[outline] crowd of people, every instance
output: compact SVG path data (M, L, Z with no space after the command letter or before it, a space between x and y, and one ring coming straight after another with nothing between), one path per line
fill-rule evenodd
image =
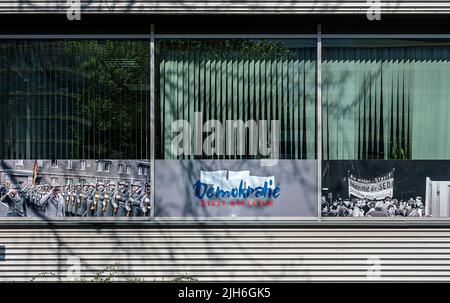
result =
M63 217L67 216L74 217L145 217L150 216L151 203L150 202L150 184L143 185L139 182L134 182L130 185L125 182L120 182L116 185L113 181L107 184L100 182L99 183L81 184L61 186L57 185L51 186L47 184L21 186L16 184L0 186L0 202L8 206L7 216L18 217L30 216L30 209L33 209L32 213L48 217Z
M382 200L371 200L360 198L354 198L346 200L339 199L337 200L333 200L331 203L327 201L326 197L322 196L322 217L422 217L426 216L425 211L424 204L420 196L405 201L405 200L392 199L390 196Z

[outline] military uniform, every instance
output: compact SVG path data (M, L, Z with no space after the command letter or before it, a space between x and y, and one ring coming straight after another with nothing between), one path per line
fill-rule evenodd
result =
M133 217L142 216L143 214L142 209L143 201L145 193L143 191L141 187L141 183L139 182L134 182L132 185L132 190L128 198L128 201L131 208L131 216Z
M142 215L145 216L150 216L151 208L151 187L149 183L146 183L145 187L145 191L144 196L142 200L142 207L141 205Z
M72 210L72 214L73 216L77 216L78 214L78 209L80 208L81 198L80 200L80 195L82 195L82 187L80 183L76 188L74 202Z
M107 194L103 183L99 183L96 190L94 194L94 206L95 208L94 213L95 211L94 216L101 217L102 217L106 209L107 203Z
M33 209L37 210L37 204L38 190L38 186L34 186L30 191L29 196L30 201L30 205Z
M26 207L30 207L31 205L31 193L32 187L29 185L26 186L26 187L22 189L20 194L23 199L24 197Z
M72 196L73 186L69 185L64 197L64 201L67 214L68 215L70 209L71 199L72 201Z
M86 201L86 207L87 205L86 214L87 217L91 217L95 215L94 197L95 195L95 185L92 183L91 183L87 192L83 194Z
M88 189L89 191L88 185L84 185L82 189L78 192L78 197L77 216L86 216L87 206Z
M111 182L108 186L107 190L105 192L106 207L105 207L103 216L109 217L113 217L115 214L115 209L117 208L115 200L115 184Z
M68 185L66 185L61 193L61 195L63 199L67 206L68 206L68 203L69 199L68 195L70 191L70 186Z
M49 193L48 185L44 184L38 192L38 194L35 200L35 204L38 211L45 211L45 206L40 203L43 197Z
M76 211L76 207L78 195L77 194L78 190L77 186L71 186L71 189L69 197L67 212L69 216L73 216L74 215Z
M13 193L9 192L5 194L0 198L0 202L2 202L8 204L8 211L7 216L18 217L23 217L27 216L27 211L26 207L25 200L24 198L20 196L18 187L14 187L11 189L15 190L15 193Z
M119 188L115 196L116 203L118 203L118 216L123 217L127 216L131 211L131 207L128 202L128 197L129 193L128 189L128 185L126 182L122 181L120 182L119 183Z

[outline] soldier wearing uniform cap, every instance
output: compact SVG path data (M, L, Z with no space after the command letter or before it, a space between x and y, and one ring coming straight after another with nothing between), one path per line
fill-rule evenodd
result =
M89 217L94 216L95 214L94 210L94 205L95 191L96 187L94 183L90 183L88 187L88 191L84 193L84 198L86 201L86 207L87 205L86 212L86 216Z
M27 194L28 198L28 205L33 208L34 206L34 195L36 188L36 186L31 186L29 189Z
M101 217L103 216L106 209L107 203L106 198L107 200L107 196L105 188L105 184L102 182L98 182L95 194L94 195L94 203L93 205L95 213L94 216Z
M142 212L142 216L150 216L151 204L151 185L150 183L146 183L145 185L145 189L144 196L142 200L141 210Z
M71 187L71 194L69 202L70 209L68 211L68 215L70 216L74 216L75 214L77 202L78 194L77 194L79 186L79 184L73 184Z
M8 204L8 211L7 216L18 217L23 217L27 216L27 211L25 202L24 198L20 196L19 192L20 188L18 185L13 185L9 191L0 198L0 202L2 202Z
M144 193L141 187L142 186L140 182L133 182L132 185L132 189L129 196L128 201L129 205L131 208L131 212L127 212L127 216L134 216L132 217L140 216L142 215L141 211L143 196L144 198Z
M82 196L82 185L83 184L79 183L76 185L75 192L75 198L73 203L72 214L73 216L77 216L78 214L78 210L80 207L81 201L80 196Z
M37 209L40 211L45 211L45 206L40 203L43 197L49 193L50 191L50 186L46 183L45 182L42 186L38 196L38 200L36 202Z
M69 194L68 204L66 204L67 209L66 211L68 216L72 216L75 208L77 195L76 196L77 186L74 184L70 186L70 196Z
M31 197L31 204L33 208L37 211L39 211L39 207L38 207L40 199L42 198L41 195L42 186L40 185L37 186L36 185L32 192Z
M69 196L70 189L70 185L65 185L67 186L64 186L62 191L61 194L62 197L67 206L68 206Z
M66 210L66 215L70 215L72 208L73 201L75 197L75 186L73 185L69 185L68 191L65 197L65 201L64 199Z
M80 217L85 215L87 208L87 198L86 193L88 192L89 188L90 187L86 184L83 184L83 185L81 189L78 193L78 204L77 211L76 215Z
M111 217L114 216L115 208L117 208L117 207L114 200L114 195L116 191L116 185L114 182L110 182L107 187L105 193L106 205L105 210L103 216Z
M115 200L118 205L118 209L116 209L117 215L121 217L127 216L127 212L128 214L131 210L131 208L128 204L128 201L127 201L129 193L128 188L128 183L124 181L120 181L118 186L118 190L116 192L115 196Z
M31 204L31 197L32 185L28 184L21 190L21 191L20 195L25 199L25 203L28 208Z

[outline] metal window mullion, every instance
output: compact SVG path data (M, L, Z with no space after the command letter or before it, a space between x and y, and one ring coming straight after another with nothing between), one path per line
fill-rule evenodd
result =
M316 74L316 122L316 136L317 140L316 144L317 148L317 207L318 207L317 211L318 221L321 221L321 207L322 175L322 133L321 129L322 121L322 79L321 75L322 51L322 45L321 26L322 25L318 24L317 29L317 43Z
M154 178L155 174L155 130L154 126L155 126L154 120L155 114L154 112L155 108L154 104L155 100L155 61L155 50L154 46L155 40L154 28L154 24L151 24L150 27L150 180L151 188L150 186L151 194L151 211L150 216L153 220L155 213L155 205L154 201L155 193L155 182Z

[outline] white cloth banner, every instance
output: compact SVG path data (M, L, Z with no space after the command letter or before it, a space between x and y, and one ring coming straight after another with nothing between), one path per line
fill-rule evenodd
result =
M375 178L371 179L359 178L349 174L348 181L348 187L349 195L351 195L359 198L363 198L371 200L381 200L387 197L393 197L394 181L394 177L393 170L385 175Z

